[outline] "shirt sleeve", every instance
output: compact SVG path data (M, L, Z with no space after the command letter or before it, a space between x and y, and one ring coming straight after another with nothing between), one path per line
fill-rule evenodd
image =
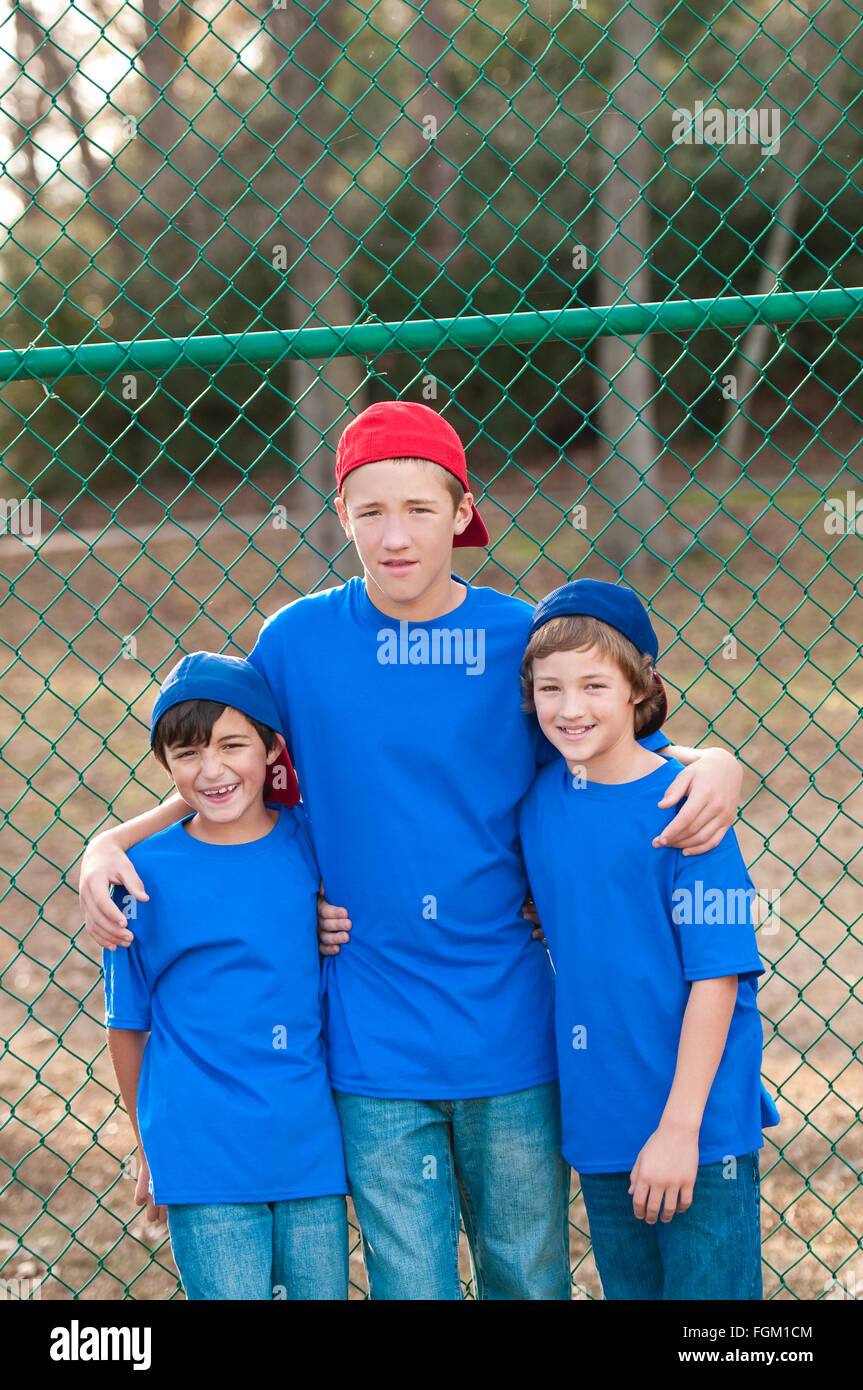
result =
M680 939L684 978L689 981L735 975L742 977L762 975L765 971L757 950L753 918L757 893L744 861L733 829L729 829L715 848L698 855L685 856L677 849L671 908L672 919Z
M103 950L104 987L106 1007L106 1025L110 1028L122 1028L149 1031L151 1024L151 988L146 978L138 932L143 925L148 904L136 902L135 938L129 947L117 946L114 951ZM114 885L111 897L117 902L123 886Z

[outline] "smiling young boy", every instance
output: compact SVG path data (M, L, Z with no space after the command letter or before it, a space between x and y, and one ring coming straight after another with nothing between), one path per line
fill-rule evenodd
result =
M776 1109L761 1083L762 1030L756 1002L756 978L763 972L751 919L755 891L731 828L716 847L694 859L672 848L650 848L669 818L659 801L680 766L649 751L639 739L662 726L666 711L665 691L654 669L658 646L648 615L635 594L623 586L585 579L566 584L543 599L535 612L522 665L523 694L547 739L564 757L543 768L521 806L519 826L528 874L555 968L555 1017L563 1118L563 1153L580 1176L596 1261L606 1299L757 1299L761 1297L759 1167L762 1127L779 1123Z
M321 1026L315 910L319 875L300 808L264 804L266 770L284 748L280 717L263 677L244 659L198 651L181 659L164 681L151 718L153 754L171 775L186 811L182 820L135 847L134 864L149 886L147 902L131 901L136 937L126 952L103 951L109 1051L140 1151L136 1196L159 1219L167 1213L174 1255L188 1299L347 1299L348 1278L346 1183L341 1135L327 1074Z
M521 912L528 886L517 837L516 810L542 759L555 755L521 708L516 676L532 612L524 602L452 575L452 546L484 546L489 538L468 490L465 451L453 427L426 405L394 400L371 405L346 427L338 444L336 508L363 564L363 577L291 603L266 620L250 658L272 687L303 794L329 904L321 906L329 1067L342 1125L351 1191L360 1221L372 1298L459 1299L458 1218L463 1214L481 1298L569 1299L568 1206L569 1172L561 1153L549 959ZM89 932L109 949L131 937L108 899L108 884L120 880L136 898L146 891L123 850L183 813L176 798L130 823L104 832L86 851L80 890ZM689 798L666 835L698 852L724 831L736 810L740 770L728 753L674 750L692 763L669 787L665 804Z

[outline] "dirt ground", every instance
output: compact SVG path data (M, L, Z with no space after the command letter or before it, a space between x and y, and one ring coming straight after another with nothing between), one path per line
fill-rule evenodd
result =
M78 862L88 836L145 808L169 789L163 773L148 759L145 729L155 693L154 670L163 674L184 649L250 650L261 620L307 585L306 557L293 532L272 528L261 494L245 487L218 509L199 492L177 503L172 517L198 524L170 529L158 503L135 495L120 509L117 527L87 547L66 534L35 552L13 538L0 538L3 590L0 796L6 815L0 895L0 1026L5 1043L0 1134L0 1279L40 1280L43 1299L182 1298L167 1239L137 1215L124 1162L132 1147L131 1129L119 1104L104 1041L102 988L96 949L82 929L76 895ZM825 534L823 497L863 491L859 472L842 472L827 451L791 468L773 451L729 494L719 517L705 484L710 462L695 475L675 460L662 473L670 512L645 573L638 579L656 617L675 742L718 741L737 750L747 769L738 835L757 888L780 902L758 933L767 970L759 996L765 1029L764 1076L783 1118L762 1149L765 1296L786 1299L850 1297L863 1286L860 1103L863 823L859 578L863 538ZM603 502L590 493L587 531L567 520L589 480L590 468L578 459L491 480L483 511L498 545L476 580L533 599L577 571L605 579L616 575L589 546L602 550ZM574 1176L571 1239L575 1298L601 1296ZM112 519L93 502L74 507L74 529L103 528ZM364 1297L366 1286L358 1236L353 1228L353 1297ZM473 552L461 552L458 570L470 577Z

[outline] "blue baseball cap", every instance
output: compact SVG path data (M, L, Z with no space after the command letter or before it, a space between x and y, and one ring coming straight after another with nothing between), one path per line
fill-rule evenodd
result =
M168 709L184 701L198 699L215 701L235 709L284 736L281 718L274 697L264 677L247 659L204 651L185 655L172 669L163 682L153 710L150 727L150 743L152 748L157 723ZM284 749L276 762L286 769L284 777L285 786L271 798L294 806L299 799L299 790L294 769ZM266 796L269 800L272 766L268 771Z
M529 631L529 639L542 626L553 618L564 616L591 616L618 630L633 643L639 652L649 654L655 664L658 654L659 644L647 610L636 594L626 586L590 579L580 579L565 584L550 592L536 605ZM667 699L664 686L655 669L653 673L663 698L663 707L645 728L641 729L639 737L658 731L667 716Z

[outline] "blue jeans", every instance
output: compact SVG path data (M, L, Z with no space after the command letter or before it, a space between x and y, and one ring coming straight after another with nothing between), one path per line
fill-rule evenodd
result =
M486 1098L446 1101L376 1098L333 1091L342 1127L349 1183L362 1235L372 1299L451 1300L463 1298L458 1267L459 1216L462 1212L480 1299L570 1300L571 1294L568 1231L569 1169L560 1154L559 1088L556 1081L514 1093Z
M174 1257L188 1300L345 1300L348 1295L348 1238L346 1200L342 1194L262 1203L222 1204L171 1204L166 1208Z
M634 1216L629 1172L580 1175L596 1265L606 1300L760 1300L762 1296L759 1153L755 1150L731 1160L699 1166L690 1208L675 1214L669 1222L650 1225ZM736 1175L725 1175L735 1165Z

